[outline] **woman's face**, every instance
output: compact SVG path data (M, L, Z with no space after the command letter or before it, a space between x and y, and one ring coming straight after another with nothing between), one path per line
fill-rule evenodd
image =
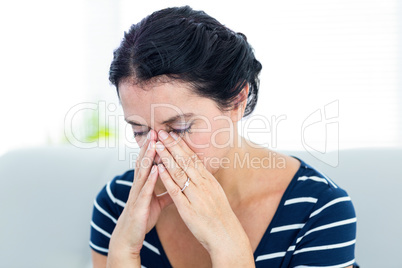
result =
M157 132L162 129L168 132L173 131L180 135L203 162L207 169L213 174L217 172L222 166L220 160L227 155L233 146L234 136L237 130L231 116L231 112L223 112L219 110L214 101L210 99L196 95L190 89L190 84L178 81L160 82L154 82L144 85L139 85L132 83L132 79L119 83L119 93L126 121L130 123L136 140L141 148L145 142L148 133L151 128ZM165 191L165 190L160 180L158 180L155 192L157 195ZM156 163L162 163L158 155L154 158Z

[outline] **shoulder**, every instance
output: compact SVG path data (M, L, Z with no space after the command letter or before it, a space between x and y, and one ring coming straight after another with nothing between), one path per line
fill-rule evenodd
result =
M337 185L332 179L303 161L299 158L300 166L294 175L283 196L277 211L265 236L266 241L257 253L256 263L267 264L282 263L282 267L311 266L318 267L345 267L354 263L354 249L356 234L356 217L352 202L346 191Z
M326 215L325 218L332 218L336 217L340 218L345 217L354 216L355 213L351 198L349 196L346 191L336 184L333 180L323 173L306 163L302 160L298 159L301 163L300 167L290 184L284 205L299 204L307 203L303 210L308 214L308 219L320 218L318 214ZM333 213L333 215L327 215Z
M330 228L339 227L343 225L347 226L350 237L354 237L356 230L356 216L353 204L351 199L347 192L339 186L329 177L302 161L305 171L297 178L297 182L295 187L299 192L303 191L308 193L315 198L315 202L309 211L305 226L304 231L311 233L311 229L321 226L321 231L325 230L324 226ZM346 234L344 228L343 232L333 232L333 235L340 237L340 233Z
M318 220L323 222L337 219L348 218L355 218L355 212L351 199L345 190L340 187L329 177L297 157L293 157L293 160L298 160L297 165L293 165L290 181L286 188L279 204L277 212L272 225L275 227L279 226L296 225L300 227Z
M297 158L300 162L299 168L294 175L283 196L278 211L279 216L275 223L281 225L293 224L298 223L298 226L307 226L315 221L328 222L335 219L354 218L355 214L354 208L351 200L346 191L337 185L332 179L303 161Z
M321 198L317 201L321 201L339 197L348 196L346 191L336 184L333 180L323 173L319 171L313 167L302 160L297 158L300 162L300 166L299 169L295 175L291 184L292 186L292 195L309 194L317 198Z
M345 190L340 187L330 178L304 162L301 161L300 171L294 182L294 188L292 192L293 197L287 200L288 203L297 202L294 200L306 201L310 204L304 206L305 214L296 239L293 245L293 263L312 264L318 259L325 259L329 261L327 264L353 264L354 260L354 248L356 240L356 215L352 201Z

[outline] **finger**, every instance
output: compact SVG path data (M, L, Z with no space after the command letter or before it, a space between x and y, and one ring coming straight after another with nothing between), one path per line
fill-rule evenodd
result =
M155 141L151 140L144 155L141 159L137 159L139 163L137 168L134 172L134 177L133 186L131 189L132 195L136 197L143 187L145 182L149 175L155 156L156 152L155 151Z
M206 169L202 162L198 157L196 153L192 151L186 143L175 133L171 131L169 136L165 131L161 130L158 135L164 144L167 149L171 154L178 165L193 179L195 183L197 183L196 179L200 176L191 177L199 173L202 175L206 173L205 171Z
M169 134L176 142L191 160L195 168L202 173L206 170L206 168L202 161L199 157L188 145L184 139L176 133L172 131Z
M158 141L156 144L156 150L165 168L166 168L170 175L173 179L175 183L181 187L184 185L187 180L188 177L186 171L180 167L171 154L165 147L162 143Z
M159 137L162 142L163 140L164 145L169 148L174 145L178 144L187 155L190 155L194 153L190 147L185 144L187 146L183 146L184 141L181 136L180 136L176 133L174 131L170 131L169 134L165 131L164 130L160 130L158 133L158 137Z
M169 194L179 211L184 208L184 207L189 205L189 201L186 196L182 192L180 187L174 182L170 175L166 170L163 164L158 164L159 175L163 183Z
M158 174L158 169L156 165L153 165L150 173L139 194L139 198L135 201L136 207L138 209L148 209L153 196L153 193L155 185L157 180Z
M178 144L179 140L175 140L172 135L169 135L166 131L162 130L158 132L158 136L175 160L183 170L186 170L187 166L192 165L193 163L191 157L192 153L188 153Z
M139 166L137 166L147 150L149 143L151 140L155 140L156 134L154 133L156 132L151 129L148 134L145 142L141 148L135 164L135 170L137 170Z

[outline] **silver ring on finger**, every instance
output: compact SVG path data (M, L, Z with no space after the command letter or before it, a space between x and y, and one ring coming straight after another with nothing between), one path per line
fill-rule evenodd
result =
M190 178L188 176L187 180L184 185L182 189L181 188L181 192L182 192L188 187L190 183L188 182L190 182Z

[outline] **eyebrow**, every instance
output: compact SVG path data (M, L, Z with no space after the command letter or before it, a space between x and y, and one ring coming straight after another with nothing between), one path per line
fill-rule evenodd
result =
M170 124L175 122L180 119L184 117L186 119L190 118L190 117L194 116L194 113L184 113L186 114L181 114L171 117L168 119L162 122L162 124ZM147 125L140 124L134 121L133 121L126 119L125 120L126 122L132 125L139 126L145 126Z

